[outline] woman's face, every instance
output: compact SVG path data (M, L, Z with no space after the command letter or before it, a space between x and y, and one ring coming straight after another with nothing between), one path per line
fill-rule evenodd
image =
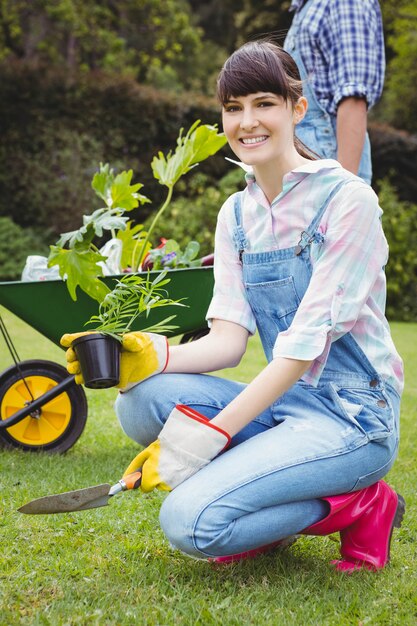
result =
M295 107L281 96L268 92L258 92L245 96L233 97L223 106L222 115L223 129L232 150L242 162L255 168L285 158L294 151L294 125L303 118L305 110L302 97Z

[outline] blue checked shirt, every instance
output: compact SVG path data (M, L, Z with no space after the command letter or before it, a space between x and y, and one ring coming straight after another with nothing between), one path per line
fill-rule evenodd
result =
M312 81L312 86L319 102L327 112L334 115L340 102L344 98L354 96L365 97L369 108L375 104L382 94L385 70L385 54L381 11L377 0L293 0L289 10L299 12L307 2L306 13L301 25L298 41L301 56L307 71Z

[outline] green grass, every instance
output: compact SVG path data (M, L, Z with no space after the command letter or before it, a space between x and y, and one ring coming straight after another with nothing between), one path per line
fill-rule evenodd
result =
M406 498L408 509L402 528L394 535L391 564L380 573L359 572L351 576L337 574L328 563L338 555L338 544L331 538L304 537L282 554L260 556L255 560L220 567L190 559L169 547L159 527L158 512L163 494L126 493L112 499L108 507L75 514L30 517L19 514L16 509L28 500L48 494L116 480L136 452L136 446L121 432L112 409L115 391L88 391L89 413L86 429L77 444L65 455L55 456L0 450L0 526L1 540L0 563L0 625L148 625L321 625L417 625L416 510L417 459L414 451L417 438L417 324L393 324L393 332L397 345L405 360L407 377L402 416L402 443L399 458L389 476L389 482ZM63 352L30 328L3 310L7 325L15 340L21 359L46 358L63 363ZM263 358L258 339L253 339L244 362L232 374L241 380L250 379L262 366ZM0 372L12 363L1 339Z

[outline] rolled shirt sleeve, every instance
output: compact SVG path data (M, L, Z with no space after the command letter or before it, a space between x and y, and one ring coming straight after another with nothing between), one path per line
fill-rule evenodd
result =
M361 322L365 323L367 309L376 310L372 298L379 298L378 305L383 307L385 295L385 280L384 267L388 258L388 246L382 230L381 219L382 211L379 206L377 196L369 186L356 183L348 183L335 197L329 206L320 227L325 240L320 246L312 244L311 256L313 268L311 280L290 327L279 334L274 346L273 355L304 360L314 360L313 365L303 378L312 384L316 384L324 368L331 344Z
M369 107L373 106L381 95L384 81L385 60L382 21L379 5L375 0L365 2L361 0L338 0L329 2L328 11L328 32L325 38L330 45L328 49L329 72L328 77L332 95L332 99L329 103L331 112L335 113L338 105L343 98L350 97L364 97Z

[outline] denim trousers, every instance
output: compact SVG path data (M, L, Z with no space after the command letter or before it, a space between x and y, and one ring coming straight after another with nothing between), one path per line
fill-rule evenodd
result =
M374 483L388 472L397 454L398 438L399 395L389 387L375 391L358 382L347 389L341 389L336 383L325 379L315 388L300 381L234 437L229 449L167 495L160 510L160 524L171 544L192 557L203 558L233 554L271 543L299 532L326 516L328 506L322 497L357 490ZM211 419L244 389L244 384L205 374L159 374L148 379L117 398L116 411L125 434L145 447L156 439L165 421L176 404L186 404Z

